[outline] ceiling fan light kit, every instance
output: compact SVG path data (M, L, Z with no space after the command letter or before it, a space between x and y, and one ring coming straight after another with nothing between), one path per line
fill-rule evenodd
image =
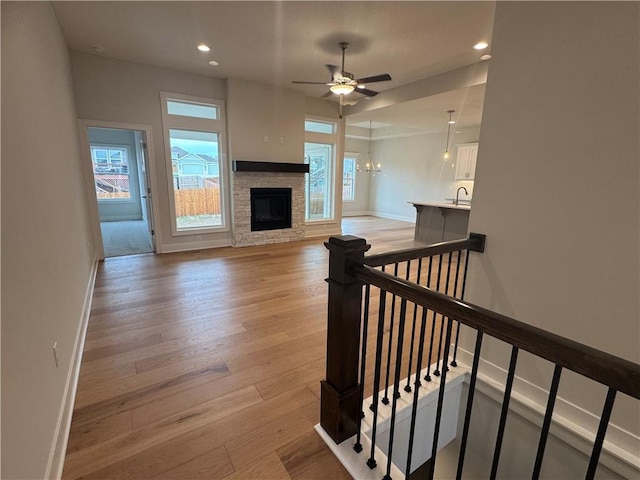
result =
M354 86L349 84L337 84L335 85L331 85L330 87L330 91L335 94L340 95L345 95L350 93L354 90Z

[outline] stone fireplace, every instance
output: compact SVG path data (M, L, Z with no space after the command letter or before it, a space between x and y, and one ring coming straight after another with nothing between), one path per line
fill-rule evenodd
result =
M233 177L232 181L233 195L233 246L237 247L289 242L305 239L305 174L308 170L308 165L304 164L242 161L233 161ZM252 188L256 192L265 192L274 189L281 192L290 190L290 204L291 210L290 227L281 228L282 224L269 229L257 230L254 218L254 229L252 229L252 209L251 192ZM254 199L254 210L263 208L265 204L257 207ZM273 216L280 217L276 212Z

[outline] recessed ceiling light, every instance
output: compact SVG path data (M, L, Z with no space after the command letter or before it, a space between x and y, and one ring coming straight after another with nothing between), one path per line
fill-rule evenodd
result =
M480 60L484 61L488 60L492 58L492 55L488 54L487 54L480 56Z
M208 52L210 51L210 47L204 44L201 44L197 46L197 49L202 52Z
M209 64L209 65L213 66L217 66L220 64L214 60L212 60L208 62Z
M93 46L92 49L95 53L102 53L106 50L105 49L103 46L95 45L97 46Z
M488 43L484 42L480 42L475 45L474 46L473 48L477 50L482 50L488 47Z
M454 120L450 120L449 119L448 124L454 124L457 122Z

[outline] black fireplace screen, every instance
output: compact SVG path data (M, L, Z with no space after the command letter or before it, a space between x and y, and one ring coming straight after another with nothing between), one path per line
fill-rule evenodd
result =
M291 188L250 188L251 208L251 231L258 231L280 229L291 228Z

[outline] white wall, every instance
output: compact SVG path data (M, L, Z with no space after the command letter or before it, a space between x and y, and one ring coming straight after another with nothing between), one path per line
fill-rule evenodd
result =
M58 431L65 438L64 407L73 407L69 385L76 344L92 281L94 243L89 225L68 53L50 2L2 2L2 352L2 479L31 479L55 477L58 473L54 453ZM59 368L55 364L52 348L55 341L60 355Z
M162 251L166 251L193 248L195 242L202 247L229 244L231 237L229 232L206 234L172 236L169 200L169 188L161 113L160 91L164 91L172 93L224 100L225 96L225 81L208 77L190 74L168 69L127 62L72 51L71 57L75 96L79 118L85 119L146 125L151 126L153 137L153 149L156 183L154 191L159 207L159 222L156 226L156 242Z
M475 255L467 296L469 301L635 362L640 362L640 281L639 240L640 236L639 65L639 4L635 2L497 2L491 62L486 92L470 230L487 234L487 248L483 255ZM599 416L606 391L566 372L561 383L559 412L574 418L580 417L575 405ZM640 435L640 407L619 394L607 438L625 444L637 456L640 443L619 429ZM523 355L516 374L534 386L521 382L515 387L528 388L535 401L537 388L547 391L553 368ZM508 365L508 352L500 344L483 347L483 358L503 366ZM593 429L591 421L582 427ZM467 337L465 347L472 348Z
M451 158L447 162L442 159L446 142L446 133L426 134L376 140L372 142L372 153L375 163L381 162L383 173L371 178L369 189L369 210L377 214L411 221L415 221L415 209L408 201L444 201L444 197L455 197L456 189L460 186L465 186L472 197L474 181L456 181L454 165L457 153L456 144L478 141L479 128L467 128L454 136L452 141Z

